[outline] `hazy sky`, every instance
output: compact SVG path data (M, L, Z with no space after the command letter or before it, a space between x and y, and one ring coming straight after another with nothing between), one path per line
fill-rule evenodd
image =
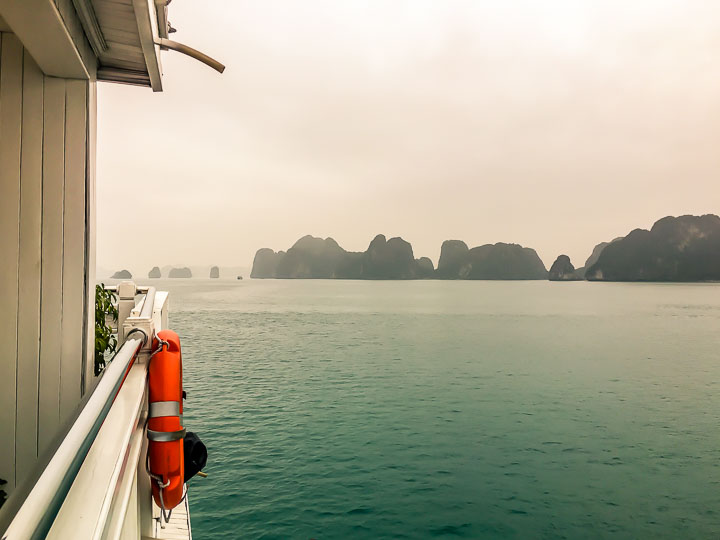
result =
M105 268L133 267L145 271L155 264L250 265L257 248L287 249L300 235L332 236L347 250L364 250L374 235L401 236L412 243L416 256L430 256L436 263L443 239L464 239L470 246L505 241L535 248L548 267L563 252L579 267L595 245L668 215L720 213L720 4L715 1L541 1L365 0L357 1L175 0L170 7L170 21L179 31L172 37L210 54L228 65L223 76L176 52L163 53L164 92L107 83L99 84L98 201L98 265Z

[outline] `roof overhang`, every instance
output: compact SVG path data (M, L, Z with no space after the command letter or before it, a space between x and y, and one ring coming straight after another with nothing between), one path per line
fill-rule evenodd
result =
M160 49L156 42L159 38L158 21L156 6L154 0L133 0L133 7L135 11L140 42L146 65L151 87L155 91L162 91ZM165 12L165 20L167 20L166 11L167 2L163 1L163 9Z
M77 46L56 5L53 0L0 0L0 14L14 34L16 34L43 72L48 75L67 78L87 79L95 77L95 68L91 51L85 51Z
M11 32L16 34L44 73L58 77L107 81L151 87L155 91L162 91L162 68L160 56L162 50L175 50L200 61L222 73L224 66L212 58L186 45L168 39L170 28L167 11L170 0L67 0L60 2L53 0L0 0L0 27L4 19Z
M149 86L155 91L162 91L162 69L160 57L160 48L155 43L162 33L167 34L167 0L72 0L75 6L86 34L98 58L98 80ZM159 28L161 19L164 25L164 32Z

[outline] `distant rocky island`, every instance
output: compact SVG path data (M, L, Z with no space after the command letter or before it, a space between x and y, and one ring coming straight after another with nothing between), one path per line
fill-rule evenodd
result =
M576 273L581 279L585 279L586 270L595 264L603 250L609 245L614 242L621 240L624 237L618 237L608 242L602 242L596 245L593 250L591 254L586 261L584 266L580 268L576 269Z
M192 272L190 268L186 267L180 268L172 268L169 270L168 277L171 278L192 278Z
M549 281L578 281L583 279L579 272L575 269L567 255L560 255L553 264L549 272Z
M457 240L446 240L441 247L441 253L435 278L441 279L498 280L540 280L547 279L548 272L535 250L515 244L500 243L483 245L478 247L470 248L463 241Z
M583 279L590 281L622 281L673 282L720 281L720 217L709 214L701 216L686 215L677 217L668 216L657 221L650 230L636 229L625 236L597 245L583 267L573 271L571 262L564 254L557 258L550 272L550 280L569 281Z
M548 271L534 249L516 244L496 243L470 248L462 240L446 240L442 245L437 270L428 257L415 258L411 244L400 237L387 239L384 235L375 236L365 252L347 252L333 239L304 236L286 251L276 252L266 247L256 251L251 274L251 278L310 279L376 279L399 280L425 279L464 280L490 280L613 281L720 281L720 217L709 214L701 216L666 217L656 222L650 230L637 229L622 237L596 245L583 266L576 269L567 255L560 255Z
M582 281L673 281L677 282L720 281L720 216L709 214L700 216L686 215L677 217L669 216L658 220L649 230L635 229L625 236L596 245L582 267L575 268L567 254L559 255L548 271L534 249L511 243L487 244L470 248L463 240L447 240L442 243L437 268L428 257L416 258L411 244L399 236L387 239L383 234L377 235L363 252L346 251L332 238L318 238L307 234L286 251L276 252L268 248L259 249L255 254L250 277L264 279L323 279L402 280L434 279L447 280L547 280L559 282ZM155 266L148 273L148 278L193 278L193 271L188 267ZM124 269L113 273L111 279L132 279L131 271ZM208 276L214 280L220 278L220 267L211 265Z
M553 264L549 272L549 281L578 281L585 280L586 273L586 269L594 265L597 261L600 255L605 248L612 243L622 239L624 237L619 237L609 242L602 242L595 246L591 254L587 259L584 266L576 269L572 264L568 255L560 255Z
M125 269L122 270L116 271L111 277L111 279L131 279L132 277L132 273Z
M677 217L666 217L656 222L650 230L636 229L623 238L614 241L601 250L596 261L587 268L584 278L593 281L720 281L720 216L709 214L701 216L688 215Z
M411 245L400 237L388 239L383 235L376 235L365 252L349 252L340 247L333 238L321 239L309 235L301 238L287 251L275 252L268 248L261 249L256 253L251 274L251 278L318 279L416 279L430 276L434 271L433 262L426 258L415 260Z
M365 252L350 252L345 250L332 238L317 238L309 235L302 238L286 251L275 252L267 247L256 252L251 274L252 278L311 279L355 279L378 280L445 279L547 279L547 270L534 250L514 244L495 244L469 249L464 242L453 240L444 242L437 271L428 257L415 258L411 244L400 237L387 239L382 233L373 239Z

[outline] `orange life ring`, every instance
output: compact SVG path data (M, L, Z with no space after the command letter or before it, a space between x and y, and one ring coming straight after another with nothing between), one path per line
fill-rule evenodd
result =
M149 470L153 479L152 484L153 497L157 505L167 512L182 502L184 487L184 454L183 447L185 432L182 417L183 408L182 371L182 362L179 336L174 331L164 330L156 334L160 349L151 358L149 366L149 381L148 450Z

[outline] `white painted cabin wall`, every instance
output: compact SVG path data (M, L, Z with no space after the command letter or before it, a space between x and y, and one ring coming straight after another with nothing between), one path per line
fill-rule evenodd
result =
M9 492L22 481L75 410L84 392L92 388L94 305L94 189L95 83L87 80L64 79L45 76L14 34L0 33L0 430L0 478L9 481L4 489Z
M22 96L22 48L17 40L6 34L0 34L0 130L0 254L0 297L2 304L0 311L0 406L0 477L8 482L6 491L11 490L15 480L14 471L16 451L15 446L17 357L18 345L18 299L20 204L20 135Z
M42 225L43 153L43 74L29 55L23 54L22 106L23 110L21 132L20 233L19 240L18 313L17 388L26 389L18 392L16 423L23 429L16 429L16 463L19 471L27 470L33 466L37 452L39 359L41 296Z

